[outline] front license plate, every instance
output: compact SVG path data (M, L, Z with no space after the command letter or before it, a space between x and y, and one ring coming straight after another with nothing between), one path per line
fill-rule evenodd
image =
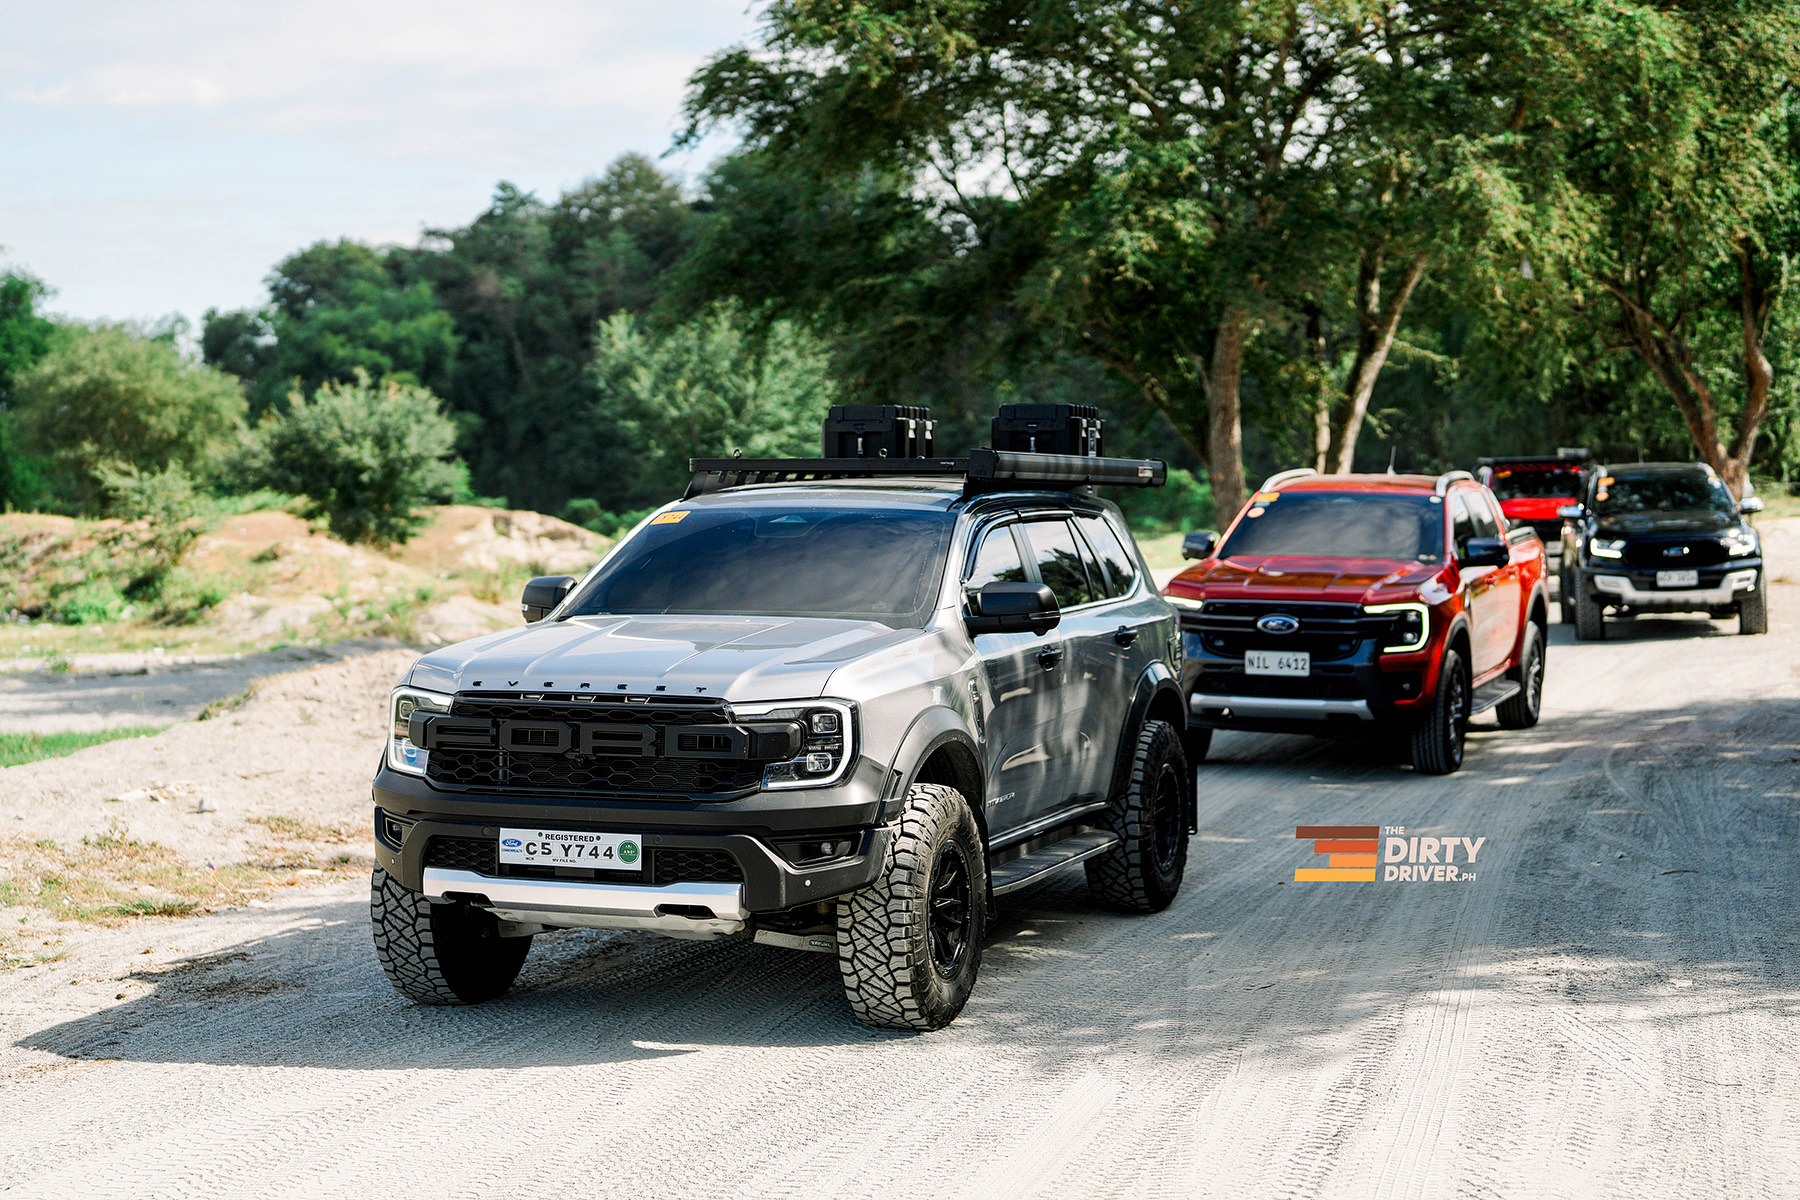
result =
M1666 588L1681 587L1698 587L1699 579L1698 570L1658 570L1656 574L1656 583L1658 587Z
M1310 672L1310 652L1247 650L1245 654L1245 673L1252 675L1308 676Z
M502 829L499 838L499 862L503 864L573 866L594 869L637 871L642 869L641 837L637 835L515 829Z

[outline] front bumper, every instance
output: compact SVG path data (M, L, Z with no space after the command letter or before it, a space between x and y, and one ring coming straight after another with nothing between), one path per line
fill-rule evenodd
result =
M729 908L735 917L713 909L716 920L741 920L752 914L780 912L849 893L869 884L881 869L892 831L887 824L902 801L884 794L894 783L885 765L860 760L842 783L829 788L759 792L733 802L711 803L614 796L527 796L435 789L422 778L381 767L373 783L377 864L409 889L427 891L426 871L441 872L443 864L427 865L435 839L496 845L503 827L638 835L653 865L663 852L698 851L727 855L737 866L739 897ZM610 909L617 909L606 928L644 928L667 907L710 907L704 903L655 898L661 887L693 883L679 878L638 887L637 880L522 879L493 864L468 873L495 886L519 904L528 892L541 906L552 892L511 889L514 884L554 883L563 897L590 896L590 905L570 904L561 909L569 920L529 919L545 925L592 925ZM851 853L820 862L791 862L777 845L817 837L849 840ZM497 911L503 902L488 895Z
M444 903L467 901L490 911L501 920L534 925L638 930L677 937L700 939L727 936L742 931L751 914L743 902L743 885L728 883L687 883L645 887L560 880L495 878L469 871L429 867L424 870L421 890L429 901Z
M1350 735L1367 730L1371 723L1411 721L1435 684L1435 640L1413 653L1381 654L1372 640L1361 643L1355 653L1339 660L1316 662L1309 677L1248 676L1242 659L1210 654L1198 633L1184 630L1184 691L1187 695L1191 725L1263 732L1297 732L1328 735L1339 732Z
M1675 612L1713 610L1734 605L1739 595L1755 589L1760 569L1758 565L1700 572L1706 586L1686 589L1657 588L1654 583L1654 573L1594 573L1590 575L1591 593L1598 601L1644 611L1664 611ZM1717 582L1707 579L1708 575L1717 577Z

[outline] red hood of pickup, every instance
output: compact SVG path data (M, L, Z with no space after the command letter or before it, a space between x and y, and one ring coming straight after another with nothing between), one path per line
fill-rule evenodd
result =
M1197 599L1256 599L1356 603L1368 601L1376 591L1384 592L1383 601L1396 599L1395 592L1415 591L1443 570L1442 565L1399 560L1325 558L1301 556L1249 556L1227 560L1205 560L1179 574L1165 589L1165 593Z
M1520 497L1501 501L1502 511L1510 520L1549 521L1558 519L1558 508L1579 502L1577 497L1571 496L1565 498L1551 497Z

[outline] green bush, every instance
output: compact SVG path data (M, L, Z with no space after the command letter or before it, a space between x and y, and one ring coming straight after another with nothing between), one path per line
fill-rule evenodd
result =
M222 372L186 361L174 347L123 326L61 326L47 354L19 376L14 386L11 420L22 451L43 461L52 491L63 507L90 512L101 509L108 493L100 469L125 464L143 471L161 471L173 465L191 477L205 468L214 452L241 428L245 401L236 379Z
M468 469L452 455L457 428L442 412L437 397L423 387L391 381L378 385L361 375L354 384L325 384L309 398L292 396L286 413L268 413L247 440L229 468L239 485L304 495L306 516L324 516L332 532L345 541L384 543L404 542L426 522L416 510L427 504L455 502L468 496Z
M1150 489L1106 489L1107 496L1119 504L1133 530L1145 534L1161 534L1214 528L1214 501L1209 481L1184 469L1172 468L1163 487Z

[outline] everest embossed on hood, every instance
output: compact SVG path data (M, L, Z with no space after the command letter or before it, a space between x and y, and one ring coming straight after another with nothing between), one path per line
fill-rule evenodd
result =
M478 638L433 652L416 662L408 681L413 686L450 693L466 690L548 689L717 698L740 703L821 696L831 673L844 663L921 636L919 631L898 630L875 622L827 618L725 618L651 615L585 617L539 623Z
M1443 568L1439 565L1396 560L1327 558L1307 556L1270 556L1220 561L1212 564L1201 579L1184 581L1204 584L1209 599L1234 599L1234 591L1241 591L1243 598L1292 599L1304 594L1304 598L1350 602L1359 602L1380 589L1422 586Z

